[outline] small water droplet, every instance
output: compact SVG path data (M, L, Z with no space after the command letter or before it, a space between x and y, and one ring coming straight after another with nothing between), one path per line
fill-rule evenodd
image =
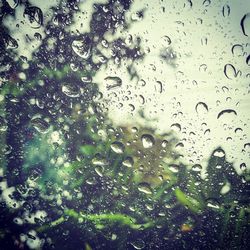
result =
M80 40L74 40L72 43L72 48L75 53L79 56L84 59L88 59L91 55L91 42L89 38L87 37L84 38Z
M206 103L202 102L198 102L195 107L196 112L199 114L203 114L208 112L208 107Z
M168 144L168 141L167 140L163 140L161 146L164 148L166 148Z
M224 17L228 17L230 14L230 6L226 4L225 4L222 9L222 13Z
M144 104L145 103L145 99L143 95L139 95L139 100L140 104Z
M242 31L245 36L250 36L250 13L248 13L244 15L241 20L240 23Z
M138 82L138 86L144 87L146 85L146 81L142 79L141 78Z
M130 168L133 166L134 162L134 161L132 157L127 157L122 163L122 165L127 167Z
M250 65L250 54L249 54L246 59L246 63L249 67Z
M123 143L116 141L117 142L113 142L110 147L111 147L111 148L114 152L118 154L122 154L124 152L125 148L125 145L124 147Z
M130 111L133 112L135 110L135 106L133 104L129 104Z
M207 205L209 208L218 209L220 208L220 203L214 199L208 199L207 201Z
M245 163L241 163L240 165L240 169L243 171L244 171L248 168L247 167Z
M103 166L99 166L95 167L95 171L100 177L104 177L103 176L104 169Z
M103 39L102 42L101 42L103 47L108 48L109 44L108 44L107 40Z
M241 75L241 71L237 70L236 69L232 64L226 64L224 67L224 73L227 78L231 80L234 78L236 78L239 74L239 76Z
M92 160L92 164L95 165L104 166L108 164L107 160L102 155L98 154L96 154L94 158Z
M161 81L156 81L156 91L160 93L162 93L163 89L163 85Z
M173 172L174 173L178 173L180 169L179 165L173 164L172 163L169 167L169 170Z
M196 164L192 166L192 171L196 172L200 172L202 170L202 166L200 164Z
M242 45L240 44L235 44L233 45L231 50L233 55L236 56L242 56L244 52L244 49Z
M105 80L106 89L109 90L114 88L119 87L122 85L122 80L118 77L108 76L110 77L107 77L103 80Z
M250 149L250 143L245 143L244 145L244 149Z
M145 135L142 135L141 139L143 147L145 148L149 148L153 147L153 146L155 143L154 137L152 135L148 134L143 134Z
M231 109L224 109L226 110L222 110L221 113L220 111L217 117L218 120L220 118L226 114L232 114L236 116L237 116L237 112L235 110Z
M171 44L171 40L169 36L163 36L161 39L161 44L165 47L170 45Z
M204 0L203 3L204 6L207 7L211 4L211 0Z
M142 11L138 11L136 12L131 14L131 20L134 21L141 21L143 18L143 12Z
M62 87L62 91L66 96L76 98L74 97L79 97L80 95L80 90L76 85L72 85L65 83L64 83Z
M133 38L131 34L130 34L126 37L125 42L129 47L132 43L133 41Z
M42 133L47 133L49 128L49 126L48 121L47 123L44 119L37 117L38 118L33 118L31 121L32 126L39 132Z
M213 156L215 156L221 158L225 156L225 152L221 149L218 149L214 151Z
M90 76L85 76L81 77L82 82L87 83L91 83L92 81L92 77Z
M135 249L139 250L144 248L145 247L145 243L142 239L138 239L130 243Z
M8 128L6 119L1 116L0 117L0 131L6 131L7 129Z
M33 6L29 7L27 7L25 8L23 16L25 17L27 16L31 25L32 28L36 29L41 27L42 24L43 26L43 13L41 9L37 7Z
M138 186L138 190L143 193L148 194L152 194L152 192L153 194L152 189L149 183L143 182L144 183L139 183Z
M43 40L42 39L42 35L40 34L41 33L35 32L34 36L36 40L37 39L39 41Z
M170 126L172 130L177 131L175 132L180 132L181 130L181 125L179 123L175 123Z

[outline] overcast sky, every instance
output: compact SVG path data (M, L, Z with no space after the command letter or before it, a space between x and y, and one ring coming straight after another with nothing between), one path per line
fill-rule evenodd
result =
M166 132L173 129L178 137L183 143L184 147L179 149L183 151L185 160L190 164L199 163L204 165L212 150L218 146L222 146L226 152L228 160L234 162L237 169L243 162L250 168L250 146L244 148L245 144L250 142L249 133L249 117L250 102L249 98L250 66L246 64L246 58L250 51L249 39L250 35L250 14L244 20L245 36L241 27L240 22L244 15L250 12L250 2L243 0L235 1L231 0L211 1L192 0L192 8L188 1L181 0L162 1L138 0L133 3L131 8L126 14L126 18L131 25L128 30L121 30L115 35L127 38L131 35L133 39L140 36L142 48L146 55L143 61L137 62L134 67L140 78L131 81L126 69L127 61L123 59L119 68L114 62L100 69L93 80L98 83L100 90L109 101L107 105L110 117L117 125L129 125L133 126L146 125L155 127L158 132ZM17 20L7 19L4 24L11 28L12 36L19 41L18 53L31 59L31 51L39 46L39 40L28 44L23 40L26 33L33 37L35 32L39 32L44 36L43 27L39 29L32 29L22 15L23 9L18 7ZM80 7L83 12L78 20L84 20L85 25L81 27L79 21L70 29L74 30L78 29L82 32L89 31L89 23L93 9L93 1L81 1ZM32 2L42 9L45 15L45 21L50 19L51 15L50 7L56 4L56 0ZM111 90L107 90L104 79L108 76L116 76L122 79L122 86ZM236 112L224 113L218 118L218 114L227 108ZM136 12L144 10L143 18L137 18ZM141 109L147 119L140 118L139 113ZM106 33L106 40L111 40L115 38ZM159 55L163 55L169 59L163 60ZM232 54L232 48L236 43L241 46L235 46ZM172 124L180 124L181 129ZM15 25L19 23L19 29Z

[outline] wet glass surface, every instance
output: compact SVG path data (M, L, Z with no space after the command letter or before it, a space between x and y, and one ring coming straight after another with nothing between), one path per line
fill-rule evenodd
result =
M216 249L249 249L250 191L249 85L250 81L250 5L249 1L175 0L116 0L46 0L42 1L26 0L2 0L0 4L0 240L0 249Z

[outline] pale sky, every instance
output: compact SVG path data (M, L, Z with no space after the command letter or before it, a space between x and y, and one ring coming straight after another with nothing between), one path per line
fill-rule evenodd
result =
M185 161L191 165L199 163L205 166L210 153L218 146L222 146L226 153L228 161L234 162L237 169L244 162L250 169L250 147L243 148L245 144L250 142L249 133L249 115L250 101L249 96L250 66L246 64L246 58L250 51L250 15L246 18L244 24L248 37L243 34L240 24L241 19L245 14L250 13L250 1L242 0L237 1L231 0L211 1L210 5L202 5L203 1L193 0L192 9L186 0L157 1L143 0L135 0L131 8L126 14L126 18L129 22L136 17L136 12L145 9L144 17L140 20L135 21L131 24L128 30L118 29L116 37L120 36L126 38L131 35L133 39L140 36L142 48L146 55L143 61L137 62L134 66L140 78L145 81L146 85L142 86L141 81L135 80L131 81L126 69L127 61L122 59L120 67L113 63L109 63L107 67L101 68L93 79L98 85L105 98L110 101L107 105L109 117L117 125L130 125L135 126L146 125L155 127L158 132L167 132L176 126L170 126L177 123L181 125L181 131L175 129L176 136L183 142L184 147L180 149L184 155ZM35 41L28 45L24 41L24 34L29 33L30 37L36 32L40 32L44 37L43 28L32 30L21 14L23 10L19 6L20 18L15 21L21 25L16 29L14 21L10 19L5 22L6 26L11 27L13 37L18 40L19 45L18 52L31 59L31 52L39 45L39 41ZM82 32L89 31L89 23L93 9L93 0L81 1L80 7L83 12L78 20L83 20L85 24L82 28L79 21L70 29ZM108 76L117 76L123 81L121 86L107 91L104 79ZM45 21L50 19L49 8L55 4L56 0L49 1L32 1L45 12ZM165 63L159 56L161 51L170 54L171 49L177 58ZM218 114L225 109L233 109L237 114L227 113L217 119ZM143 110L147 120L140 118L138 114L140 110ZM106 33L105 37L108 41L115 38ZM208 110L201 104L196 107L199 102L207 104ZM236 46L232 54L232 47L235 43L241 46ZM237 76L230 64L235 67ZM224 72L224 67L226 67L227 78ZM19 22L24 19L23 25ZM167 42L170 37L171 43Z

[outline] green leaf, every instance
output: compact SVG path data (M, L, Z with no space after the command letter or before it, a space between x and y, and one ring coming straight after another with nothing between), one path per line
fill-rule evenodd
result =
M82 146L80 150L81 150L81 152L85 155L90 156L94 154L95 154L96 150L96 146L90 145L86 145Z
M201 213L203 209L202 203L201 205L200 202L193 198L187 195L182 191L178 188L176 189L175 190L175 194L177 199L181 204L185 206L190 210L195 213Z

